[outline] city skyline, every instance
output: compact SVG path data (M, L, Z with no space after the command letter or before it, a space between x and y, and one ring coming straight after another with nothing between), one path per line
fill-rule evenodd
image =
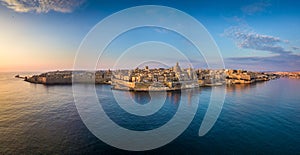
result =
M106 17L114 13L127 8L142 5L161 5L175 8L187 13L199 21L208 31L212 36L217 44L224 59L225 68L265 71L295 71L300 69L300 33L298 29L300 26L300 11L298 10L300 2L294 1L244 1L240 2L232 1L224 3L224 1L216 1L212 2L206 1L199 2L195 1L182 2L178 1L161 2L155 1L150 2L144 1L124 1L116 3L105 1L73 1L69 0L65 1L56 0L51 2L44 0L38 2L16 1L1 0L0 9L1 35L0 40L1 44L0 49L0 71L42 71L72 69L76 52L81 42L89 31L100 21ZM104 58L100 65L100 69L105 69L112 68L115 64L111 63L130 45L131 46L147 41L152 41L165 42L173 45L189 58L190 63L196 68L205 68L205 62L203 58L191 43L178 34L162 28L152 27L145 27L128 31L114 40L104 53ZM171 65L178 61L184 64L176 54L171 55L174 49L157 44L154 47L149 45L143 46L136 46L132 49L132 53L139 51L145 57L155 56L159 54L166 65ZM129 58L125 58L120 62L128 62L128 66L139 65L134 62L142 55L134 54Z

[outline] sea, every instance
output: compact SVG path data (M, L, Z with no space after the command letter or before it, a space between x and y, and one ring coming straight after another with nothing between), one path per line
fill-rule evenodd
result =
M143 151L131 151L107 144L106 142L94 135L81 118L71 85L56 85L50 86L29 83L13 76L17 74L24 75L31 75L35 73L0 73L0 154L300 154L300 80L283 78L260 83L209 87L201 87L194 90L187 90L167 92L163 95L158 92L151 94L147 92L133 92L112 90L110 85L99 85L83 84L76 86L83 92L90 87L95 88L99 103L110 119L118 125L129 130L140 131L154 130L171 121L182 104L191 106L182 114L190 115L192 110L196 112L186 129L172 141L160 147ZM220 113L213 127L204 136L199 136L199 129L209 106L212 89L226 90L224 102ZM129 98L140 105L155 104L155 99L166 96L162 105L156 113L146 116L140 116L132 114L118 106L115 95L125 98ZM179 117L178 123L186 123L186 117ZM100 112L91 110L87 112L92 115ZM130 136L127 140L131 145ZM108 122L103 122L103 127ZM159 136L164 137L163 133Z

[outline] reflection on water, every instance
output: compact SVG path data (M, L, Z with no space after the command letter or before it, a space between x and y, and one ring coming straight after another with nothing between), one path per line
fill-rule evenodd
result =
M181 97L181 91L173 91L171 92L167 92L167 97L169 100L171 104L175 104L176 105L177 103L178 105Z
M169 91L165 94L167 94L167 100L172 104L179 104L181 97L182 94L188 98L188 104L191 104L192 99L193 95L197 95L200 93L200 89L196 88L194 89L189 89L174 91ZM133 100L134 98L134 101L140 104L147 104L151 100L151 96L149 92L144 92L126 91L122 91L126 97L127 95L128 97L128 93ZM162 92L151 92L151 93L154 98L160 96Z
M192 108L197 103L196 99L200 97L198 111L188 129L174 141L161 148L146 152L150 154L166 154L170 153L187 154L197 154L201 153L208 154L239 154L260 152L266 154L296 154L300 152L299 146L300 142L300 103L300 80L281 79L277 80L249 85L240 85L217 87L216 88L227 90L226 99L220 116L211 131L203 137L198 137L198 131L204 115L206 111L211 93L211 87L170 92L166 92L166 100L162 108L156 113L150 116L142 117L131 115L120 108L113 98L112 91L108 85L96 85L97 94L105 111L113 121L122 126L134 130L150 130L161 126L171 119L180 104L185 104ZM137 152L128 152L114 148L102 142L89 132L81 120L74 104L71 86L48 86L32 84L13 78L16 73L0 73L0 154L107 154L111 153L124 154L131 154ZM125 92L120 92L123 97L129 97L141 104L146 104L154 98L147 93ZM82 84L82 92L89 86ZM185 122L184 118L177 123Z
M151 100L151 96L150 96L149 92L139 92L129 91L125 91L130 94L130 95L134 100L136 102L140 104L146 104Z
M259 82L251 84L240 84L230 85L226 85L226 91L229 92L242 92L249 91L254 88L258 87L262 87L263 85L267 84L268 80L267 82L265 81L261 82Z
M129 94L132 98L135 101L140 104L147 104L151 99L150 93L148 92L143 92L127 91L123 91L124 93L124 95ZM182 91L168 91L167 94L167 100L168 100L173 104L179 104L179 103L181 96ZM193 92L194 93L199 93L198 89L186 89L188 90L183 90L183 93L188 96L188 104L191 104L191 100ZM155 98L155 96L158 96L162 93L160 92L151 92Z

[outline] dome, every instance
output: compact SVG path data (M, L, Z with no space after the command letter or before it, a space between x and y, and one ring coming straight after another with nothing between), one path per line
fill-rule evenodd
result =
M178 62L177 62L175 66L173 67L173 71L176 72L181 72L181 69Z

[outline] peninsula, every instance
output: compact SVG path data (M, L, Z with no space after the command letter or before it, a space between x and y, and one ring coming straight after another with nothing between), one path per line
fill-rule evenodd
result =
M203 69L181 68L178 62L174 67L168 68L158 68L150 69L147 65L142 69L137 68L132 70L108 70L86 71L55 71L43 73L39 75L35 75L28 77L24 77L25 81L38 84L53 85L69 85L75 83L109 84L112 85L113 89L140 91L161 91L165 90L167 91L185 89L205 86L209 86L239 84L248 84L261 81L266 81L277 78L280 76L274 73L254 72L242 70L224 69L213 70L211 69ZM20 77L18 74L16 77Z

